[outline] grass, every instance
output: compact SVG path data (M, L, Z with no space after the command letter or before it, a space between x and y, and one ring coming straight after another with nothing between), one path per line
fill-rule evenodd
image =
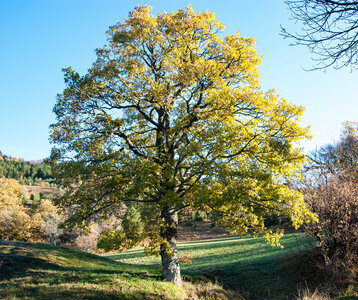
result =
M148 271L141 267L123 264L110 259L63 247L54 247L42 244L16 243L0 245L0 260L1 264L0 275L0 299L130 299L181 299L185 296L182 290L168 283L160 281L160 270L152 269Z
M194 299L295 299L301 286L315 292L317 286L315 280L306 283L305 278L312 278L311 269L306 269L308 259L307 250L312 249L312 240L300 233L286 235L282 241L285 249L273 248L261 238L250 238L242 239L234 237L184 243L179 244L179 252L192 257L192 263L181 266L185 286L181 289L160 280L160 257L146 256L140 248L122 253L114 253L98 256L71 249L40 244L0 242L0 299Z
M296 275L302 275L298 265L293 265L298 257L302 258L313 245L313 241L308 237L300 233L284 235L282 240L283 248L272 247L261 238L250 238L242 239L234 237L186 243L181 243L178 248L180 253L185 253L192 258L192 263L180 266L184 278L205 279L216 281L230 289L237 290L247 299L290 299L297 294L298 285L305 283ZM106 257L133 266L138 265L152 269L160 268L160 257L146 256L140 248L123 253L107 254Z

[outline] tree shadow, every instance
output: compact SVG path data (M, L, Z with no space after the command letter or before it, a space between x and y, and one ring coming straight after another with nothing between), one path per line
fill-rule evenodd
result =
M0 253L0 279L7 280L19 276L19 274L23 274L27 273L29 269L39 270L43 269L50 270L63 270L63 267L53 263L48 262L44 259L34 257L29 255L19 254L17 248L13 248L7 253Z
M101 290L100 288L73 286L69 289L64 289L64 287L57 285L53 285L49 286L25 286L18 290L14 293L8 296L15 297L22 299L25 298L32 298L40 300L44 299L48 300L49 299L73 300L74 299L96 299L100 300L121 299L146 299L151 300L162 299L166 299L163 295L152 292L142 292L139 288L132 292L128 291L123 291L121 286L112 286Z
M105 258L97 257L90 254L80 253L75 250L67 254L70 259L74 254L91 258L95 257L99 262L103 261L103 266L96 261L96 267L92 268L89 266L71 266L69 267L47 261L43 258L34 257L30 251L22 245L18 247L0 247L0 298L5 299L14 297L22 299L24 298L39 299L161 299L163 296L154 292L142 292L140 287L142 280L151 281L157 281L161 279L159 272L147 271L147 266L141 268L137 266L131 268L127 265ZM50 251L57 257L55 253L62 252L58 259L63 259L63 252L68 249L49 248L45 246L40 248ZM128 281L137 286L134 292L120 286ZM34 249L33 245L28 247Z

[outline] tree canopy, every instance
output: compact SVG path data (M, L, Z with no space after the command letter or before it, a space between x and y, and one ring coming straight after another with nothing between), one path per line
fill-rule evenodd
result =
M314 59L317 63L315 68L322 69L332 66L338 68L349 65L354 66L358 66L358 24L358 2L353 0L288 0L286 2L292 13L293 18L302 26L300 32L291 33L283 29L283 36L290 38L294 40L294 45L303 45L308 46L311 51L315 56Z
M141 219L145 226L137 237L128 237L125 232L110 231L103 236L102 245L107 240L108 248L120 249L124 241L132 246L146 238L150 240L147 250L153 253L161 252L164 278L180 284L176 244L178 217L177 212L186 207L208 211L215 210L221 214L221 222L233 233L246 234L250 228L256 234L263 233L269 241L276 243L282 233L269 231L264 224L264 217L271 214L287 214L295 226L312 219L312 215L305 207L301 194L289 188L289 184L301 166L304 156L294 145L309 136L308 129L300 126L299 121L304 109L282 99L273 89L265 93L260 90L258 68L261 58L255 49L255 39L242 37L239 33L223 36L224 27L210 11L196 12L191 6L173 13L161 13L154 17L149 6L137 6L126 20L111 27L108 32L108 45L96 50L97 60L83 77L70 68L64 69L67 88L59 95L54 110L58 120L52 127L51 139L54 145L51 156L55 171L66 191L59 203L65 206L72 205L73 221L80 222L96 217L104 218L131 202L141 203Z

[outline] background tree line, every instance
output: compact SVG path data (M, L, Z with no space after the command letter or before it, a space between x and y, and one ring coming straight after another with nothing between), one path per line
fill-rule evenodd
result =
M46 181L50 183L53 183L52 176L51 167L45 162L36 162L24 161L21 159L17 159L4 155L0 152L0 177L18 180L20 184L29 185L35 185L39 183L39 181Z

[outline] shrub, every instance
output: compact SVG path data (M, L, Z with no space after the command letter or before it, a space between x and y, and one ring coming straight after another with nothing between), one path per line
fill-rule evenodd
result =
M319 222L306 225L305 230L317 240L320 251L323 256L326 265L342 271L351 269L358 264L358 256L357 252L358 246L358 189L357 185L351 182L342 182L336 179L331 178L328 184L306 190L305 195L306 200L311 210L317 214L319 218Z
M30 236L29 230L31 226L30 223L31 219L26 213L26 211L22 204L22 200L19 196L20 192L20 187L16 180L10 179L0 178L0 239L17 240L28 240Z
M34 195L32 193L30 198L32 201L31 207L33 212L37 211L36 210L39 206L41 202L41 196L38 194Z
M26 196L23 192L20 192L19 195L19 197L21 200L22 205L25 206L28 204L28 200Z
M45 217L43 224L40 229L45 233L48 238L50 243L55 246L57 245L57 242L59 238L63 233L63 229L59 228L62 221L59 215L55 214L57 215L49 216Z
M345 271L353 272L353 276L357 275L358 256L357 252L358 246L358 138L357 131L358 127L353 127L347 123L343 130L342 138L335 144L327 145L322 147L311 156L307 165L304 175L305 180L302 189L306 201L312 212L316 213L319 219L319 223L312 223L305 226L305 230L317 240L317 246L324 261L327 270L331 270L336 275L340 275L349 274Z
M94 223L89 226L89 227L86 233L81 231L74 241L73 244L74 247L80 250L88 252L96 252L97 250L97 241L100 236L101 230L99 224Z

